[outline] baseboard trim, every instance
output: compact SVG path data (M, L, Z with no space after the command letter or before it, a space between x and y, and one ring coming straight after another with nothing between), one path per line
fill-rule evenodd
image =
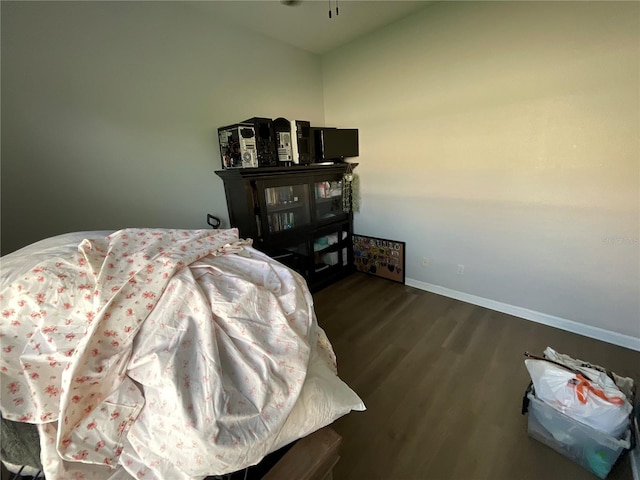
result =
M485 298L406 277L405 283L409 286L462 301L521 318L606 342L634 350L640 351L640 338L611 331L528 309Z

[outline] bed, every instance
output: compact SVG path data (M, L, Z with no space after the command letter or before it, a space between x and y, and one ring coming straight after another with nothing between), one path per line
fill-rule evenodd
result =
M241 471L261 460L298 439L309 438L346 413L366 408L360 398L337 376L336 359L328 339L315 318L312 298L301 276L252 247L250 241L239 238L237 230L193 230L127 229L116 232L79 232L47 239L2 257L0 337L3 351L0 363L0 404L3 421L31 425L39 440L41 466L46 478L120 479L129 478L201 479Z

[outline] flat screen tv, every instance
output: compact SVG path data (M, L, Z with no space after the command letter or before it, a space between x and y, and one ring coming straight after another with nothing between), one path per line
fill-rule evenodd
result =
M358 129L321 128L316 130L316 161L324 161L341 160L346 157L355 157L359 155Z

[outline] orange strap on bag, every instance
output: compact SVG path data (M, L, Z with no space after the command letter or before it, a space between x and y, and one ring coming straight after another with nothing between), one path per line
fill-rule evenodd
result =
M607 397L601 389L593 387L590 381L580 374L576 374L576 378L571 380L571 384L575 386L577 398L581 403L586 404L589 391L598 397L606 401L615 405L622 405L625 403L624 399L617 397Z

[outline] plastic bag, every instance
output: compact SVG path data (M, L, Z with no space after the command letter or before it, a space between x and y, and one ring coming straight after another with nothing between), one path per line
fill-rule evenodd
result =
M536 397L570 417L618 439L628 429L630 424L629 415L632 410L632 405L626 396L606 373L596 369L582 366L582 362L575 361L569 357L556 355L552 349L547 349L544 355L555 361L564 362L567 358L575 363L571 363L565 368L545 360L526 359L525 363L534 385Z

